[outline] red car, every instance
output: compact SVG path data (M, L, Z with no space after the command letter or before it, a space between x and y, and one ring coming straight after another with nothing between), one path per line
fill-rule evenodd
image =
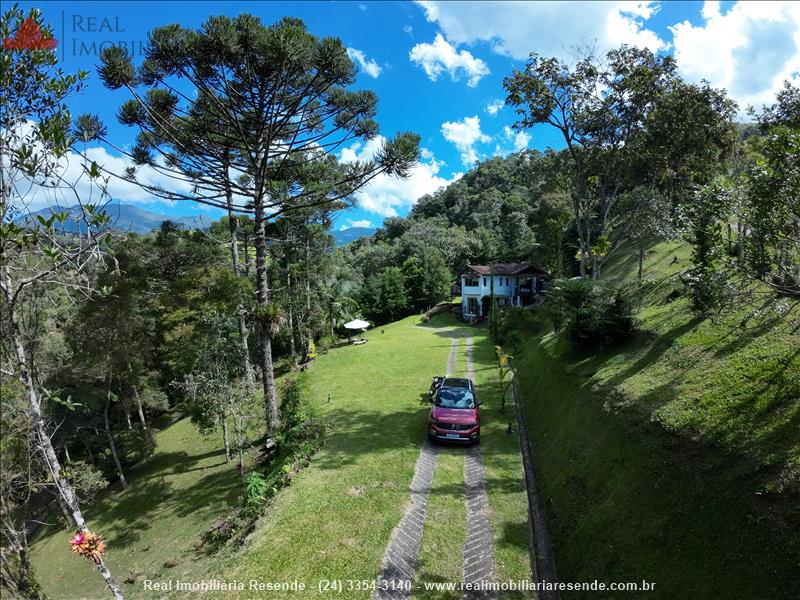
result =
M472 380L464 378L445 377L432 393L433 406L429 417L428 438L432 441L448 441L474 444L480 441L480 424L479 405L482 403L478 400Z

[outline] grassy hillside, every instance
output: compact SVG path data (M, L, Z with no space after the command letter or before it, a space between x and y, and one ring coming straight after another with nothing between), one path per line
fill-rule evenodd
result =
M122 491L117 483L105 490L91 506L83 507L91 529L102 534L108 545L107 561L126 597L142 597L141 584L143 579L178 578L185 580L201 579L208 570L212 557L196 551L194 544L215 519L227 513L235 507L241 494L241 483L232 463L226 463L220 435L202 436L187 417L156 434L156 451L149 461L129 474L130 487ZM71 600L82 598L107 598L109 593L90 562L71 553L68 544L71 533L56 525L39 530L33 541L33 561L36 573L48 598Z
M313 588L292 597L320 597L315 587L320 579L371 580L377 575L384 549L409 500L408 488L423 439L430 405L420 396L427 391L431 376L444 373L452 337L466 334L450 314L436 317L427 325L417 325L418 317L411 317L366 333L369 344L335 349L317 359L310 372L311 393L330 428L323 449L279 496L243 551L218 565L218 570L208 576L240 580L285 581L300 580L311 584ZM504 578L529 579L527 514L520 459L515 438L506 434L508 415L500 413L492 347L483 331L469 331L476 336L475 366L480 395L487 401L483 408L482 441L498 569ZM422 541L417 581L461 581L461 560L465 526L462 448L443 451L431 489L429 513ZM414 598L460 598L458 592L415 593ZM459 345L458 373L465 372L464 340ZM369 598L371 591L348 591L344 598ZM285 597L265 592L259 598Z
M319 579L372 580L377 574L390 533L400 520L409 499L408 488L426 428L429 404L425 399L431 376L444 373L453 336L460 339L456 373L466 373L465 334L473 335L475 380L483 400L482 443L498 574L503 579L529 579L527 505L516 437L505 431L512 412L501 413L494 354L485 329L466 329L447 313L422 326L414 316L367 333L369 344L335 349L320 356L308 370L309 392L328 427L324 447L276 498L244 548L212 556L196 549L194 544L213 521L236 506L241 488L235 469L224 463L219 436L202 437L186 418L156 434L156 455L130 475L130 487L124 491L113 485L85 510L93 529L103 533L108 543L107 561L128 598L153 598L171 594L143 591L143 579L191 581L218 580L304 581L310 588L292 597L316 597ZM463 472L463 448L443 448L431 491L429 515L423 536L417 582L461 581L466 518ZM105 598L108 593L89 562L68 553L69 531L50 526L37 535L33 544L33 563L49 598ZM418 599L460 598L460 592L416 592ZM284 593L261 592L258 598L285 597ZM369 589L343 597L369 598Z
M685 247L663 242L649 249L645 266L646 283L641 313L641 334L623 345L587 355L570 351L552 331L544 331L531 341L517 361L540 479L552 530L559 576L563 581L655 581L656 589L646 597L671 598L795 598L800 585L800 341L796 319L753 314L755 307L743 306L734 313L705 321L694 317L674 275L688 265ZM636 277L636 253L621 252L607 270L606 275L625 281Z

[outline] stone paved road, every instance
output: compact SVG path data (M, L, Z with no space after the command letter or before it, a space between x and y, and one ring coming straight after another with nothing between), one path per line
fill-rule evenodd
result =
M439 451L439 447L426 440L422 447L415 468L415 472L410 486L411 502L400 522L393 532L383 558L383 563L375 591L372 595L373 600L404 600L410 597L424 525L427 514L428 498L434 475ZM447 366L447 376L454 371L457 357L458 337L452 340Z
M393 532L385 552L376 590L372 595L373 600L405 600L410 598L425 521L427 516L428 498L436 468L439 447L426 440L421 449L410 488L411 502L402 519ZM464 476L465 480L465 498L467 513L467 528L463 556L464 582L474 585L494 581L495 573L488 497L485 485L485 474L480 447L474 446L465 450ZM462 600L496 600L497 592L478 590L464 590ZM454 338L451 343L446 375L452 374L455 370L459 338ZM472 379L474 375L472 355L473 339L467 336L466 344L467 376Z
M463 554L464 583L475 584L494 581L495 569L493 554L491 527L489 517L489 502L485 484L485 473L480 446L471 446L465 453L464 475L465 479L467 523L466 538ZM465 590L462 596L463 600L497 599L497 592L479 590ZM474 371L472 355L473 347L473 338L468 337L466 343L467 376L474 381Z

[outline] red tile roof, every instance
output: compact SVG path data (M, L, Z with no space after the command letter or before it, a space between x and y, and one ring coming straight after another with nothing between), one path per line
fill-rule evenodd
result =
M519 262L517 263L495 263L488 265L467 265L464 275L471 275L475 274L482 275L492 275L512 276L532 274L541 275L545 274L545 271L529 262Z

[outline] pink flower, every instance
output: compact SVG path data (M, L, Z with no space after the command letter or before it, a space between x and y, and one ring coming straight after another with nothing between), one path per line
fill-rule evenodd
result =
M69 543L74 546L79 546L83 544L86 538L84 533L81 531L77 531Z

